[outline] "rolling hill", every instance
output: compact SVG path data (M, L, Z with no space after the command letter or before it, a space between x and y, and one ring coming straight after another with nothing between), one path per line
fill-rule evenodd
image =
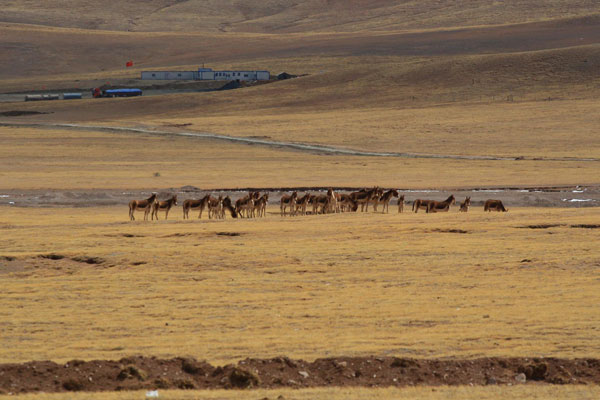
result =
M273 33L306 32L351 32L373 30L422 29L522 23L549 20L559 18L587 16L600 11L592 0L513 0L497 1L473 0L466 2L442 2L438 0L371 0L356 2L349 2L341 0L272 0L260 2L249 2L238 0L141 0L134 1L56 0L48 3L32 0L4 1L0 17L0 22L23 23L59 27L124 31L157 32L161 31L178 32L202 31L207 32L250 32Z

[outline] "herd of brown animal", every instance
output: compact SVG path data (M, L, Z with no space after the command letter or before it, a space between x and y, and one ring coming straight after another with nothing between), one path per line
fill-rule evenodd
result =
M360 205L362 212L368 211L369 204L373 204L373 209L376 213L380 204L382 208L382 213L389 212L389 203L393 197L398 198L398 213L403 212L404 204L404 195L399 196L398 191L394 189L386 190L376 187L371 189L365 189L347 194L337 193L329 189L326 194L314 195L307 193L300 197L296 191L289 195L283 195L280 200L280 210L281 216L306 215L308 208L312 207L311 214L319 214L356 211ZM183 202L183 218L188 219L190 210L199 211L198 219L202 217L203 210L207 209L209 218L224 219L226 209L233 218L241 217L250 218L266 216L266 209L269 197L268 193L261 195L256 191L251 191L245 196L239 199L233 204L229 196L214 197L209 194L200 199L188 199ZM130 220L135 220L134 211L144 211L144 221L151 215L151 220L158 219L159 210L165 212L165 220L171 208L177 205L177 194L164 201L158 201L156 193L148 198L141 200L132 200L129 204L129 212ZM413 202L412 209L416 214L420 208L428 213L447 212L451 205L456 203L453 194L443 201L439 201L418 199ZM500 200L489 199L484 202L484 211L508 211ZM459 211L468 212L472 198L466 197L465 201L461 203Z

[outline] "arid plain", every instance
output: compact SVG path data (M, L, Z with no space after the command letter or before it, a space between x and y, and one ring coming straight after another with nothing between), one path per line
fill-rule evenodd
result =
M130 99L30 102L0 101L0 364L47 360L115 360L140 355L158 358L191 357L221 366L245 359L283 356L311 361L325 357L398 357L415 359L468 360L495 357L600 359L600 213L594 196L588 202L553 201L541 207L526 198L528 188L568 191L575 200L586 200L586 191L597 193L600 182L600 9L585 1L503 1L503 7L486 2L441 7L438 2L369 1L350 7L342 2L270 2L254 9L234 2L107 2L102 8L92 1L67 2L73 12L17 0L0 11L0 97L12 93L82 91L103 84L137 86L142 69L192 69L202 65L218 68L267 70L301 75L298 78L226 91L167 94ZM399 213L394 199L389 214L367 212L279 217L278 197L282 188L372 187L437 190L429 195L483 188L508 202L509 213L484 213L479 200L468 213ZM160 398L598 398L598 384L560 386L500 380L501 386L273 388L252 391L161 391ZM223 188L275 188L266 219L182 220L181 201ZM167 221L130 223L126 203L103 205L103 195L179 192L179 203ZM18 399L140 398L144 392L21 394ZM0 396L19 392L17 386L0 386ZM53 194L77 199L67 205L53 200ZM135 67L125 70L124 61L132 59ZM32 201L12 201L19 193ZM70 386L60 381L56 390L65 391Z

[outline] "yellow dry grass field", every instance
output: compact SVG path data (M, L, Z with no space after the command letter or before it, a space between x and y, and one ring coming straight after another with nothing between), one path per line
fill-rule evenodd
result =
M537 160L503 161L399 158L393 157L341 156L322 155L176 136L47 129L0 127L0 189L9 190L44 189L140 189L177 187L192 185L206 189L248 187L332 186L374 186L413 188L466 187L513 185L561 185L591 183L597 182L598 162L580 161L543 161Z
M395 214L353 213L281 218L273 207L267 218L257 220L181 221L180 209L173 211L171 220L155 223L127 220L127 206L118 207L33 209L3 207L0 220L3 236L0 251L2 258L1 339L0 362L22 362L31 360L114 359L133 354L148 354L160 357L187 355L221 364L249 357L266 358L282 355L310 360L330 356L390 355L421 358L448 357L515 356L600 357L598 337L600 289L600 230L572 226L600 223L600 209L514 208L507 213L484 213L480 208L468 213L418 214ZM100 257L99 264L80 262L87 257Z
M179 390L159 390L159 398L169 400L214 400L276 399L280 396L287 400L315 400L388 399L407 400L411 399L434 400L461 399L466 400L499 400L509 398L515 400L544 400L548 399L581 400L596 400L600 395L600 388L593 386L516 386L512 387L468 387L404 388L400 389L388 388L323 388L307 389L247 390L241 391L231 390L187 391ZM135 400L144 399L146 391L110 392L54 394L30 394L17 396L21 400ZM15 396L0 396L0 399L14 399Z

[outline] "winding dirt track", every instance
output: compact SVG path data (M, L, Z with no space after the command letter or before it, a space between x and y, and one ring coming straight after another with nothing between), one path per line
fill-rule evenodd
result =
M90 361L73 360L61 365L50 361L29 362L21 364L0 364L0 393L136 390L143 389L205 389L268 388L292 387L297 388L333 386L410 386L523 384L528 382L551 384L600 384L600 360L596 359L515 358L443 359L416 359L389 357L345 357L318 359L312 362L281 357L270 359L246 359L234 364L216 367L206 362L188 358L159 359L152 357L135 356L115 361L98 360Z
M225 135L207 132L175 131L163 131L155 129L111 126L87 125L59 123L55 124L47 123L12 123L0 122L1 127L59 128L64 129L141 134L182 136L252 145L259 145L273 148L294 150L312 153L336 155L411 158L472 160L521 160L556 161L599 162L600 158L587 158L569 157L551 158L539 156L524 157L520 156L503 157L483 155L462 155L395 152L377 152L326 145L313 144L279 141Z

